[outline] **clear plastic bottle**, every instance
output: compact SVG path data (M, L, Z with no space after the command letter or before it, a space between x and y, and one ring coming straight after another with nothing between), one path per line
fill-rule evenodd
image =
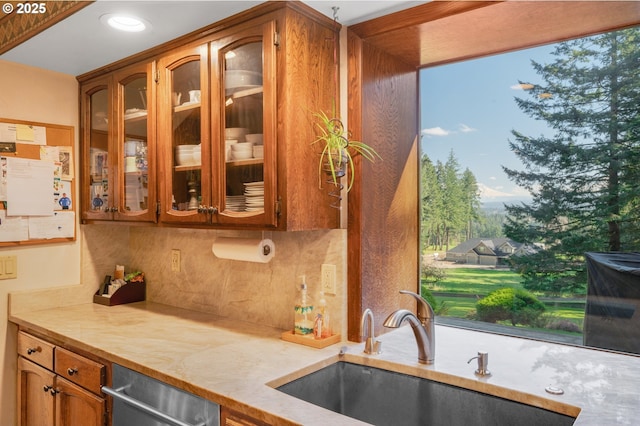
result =
M300 292L299 299L295 305L295 324L294 333L300 335L307 335L313 333L314 325L314 309L313 304L307 293L306 275L301 277Z
M330 324L330 316L329 311L326 305L326 300L324 296L324 292L320 291L320 295L315 312L314 333L314 339L321 339L329 337L332 335Z

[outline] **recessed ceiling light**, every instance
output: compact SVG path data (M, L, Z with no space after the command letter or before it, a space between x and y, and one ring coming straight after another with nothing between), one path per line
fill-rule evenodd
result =
M105 14L100 17L101 22L117 30L128 32L140 32L144 31L150 27L150 23L140 18L131 15L119 14Z

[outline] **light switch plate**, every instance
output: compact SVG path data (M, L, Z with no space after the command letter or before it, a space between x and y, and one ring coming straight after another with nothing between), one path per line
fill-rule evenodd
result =
M17 278L17 256L13 255L9 256L0 256L0 280L7 279L13 279Z

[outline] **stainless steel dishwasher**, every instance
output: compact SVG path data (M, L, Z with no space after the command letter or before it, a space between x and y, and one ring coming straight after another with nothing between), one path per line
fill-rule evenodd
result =
M102 392L113 397L113 405L112 426L219 426L219 406L216 404L167 384L119 365L113 363L113 388L102 386Z

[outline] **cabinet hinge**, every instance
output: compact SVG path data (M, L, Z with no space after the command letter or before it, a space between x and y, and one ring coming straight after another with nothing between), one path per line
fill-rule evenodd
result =
M281 212L281 199L279 198L275 203L275 212L277 216L279 216Z
M280 45L280 35L278 31L274 31L274 42L273 40L274 45L279 47Z
M156 204L156 215L159 216L161 212L161 205L159 201Z
M158 70L156 70L154 74L154 79L155 83L159 83L159 78L160 74Z

